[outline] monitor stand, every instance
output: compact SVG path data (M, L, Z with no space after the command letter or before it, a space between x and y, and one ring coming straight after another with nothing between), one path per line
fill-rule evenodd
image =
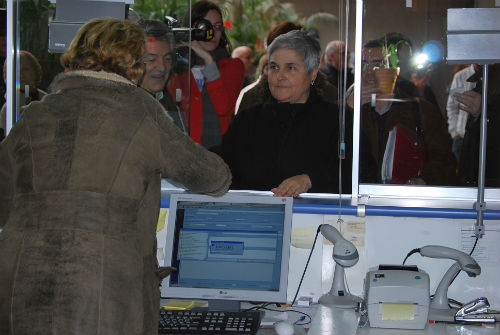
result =
M240 311L240 307L241 305L240 301L236 300L211 299L209 299L208 302L208 310L212 311L221 311L232 312L236 312Z

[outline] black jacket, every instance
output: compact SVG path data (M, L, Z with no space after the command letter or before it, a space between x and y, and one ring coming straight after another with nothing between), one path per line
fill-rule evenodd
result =
M500 187L500 84L500 64L495 64L489 66L488 76L487 119L485 177L484 181L486 187ZM481 119L469 116L461 152L459 164L458 183L464 186L477 186L478 182L479 164L480 131L481 125ZM478 84L474 90L480 94L482 91L482 71L478 71L467 80Z
M312 89L308 101L304 104L278 103L273 97L262 105L240 111L235 117L223 137L221 146L215 149L230 167L233 175L233 183L231 187L235 189L270 190L287 178L301 174L306 174L311 178L312 187L309 192L339 193L338 174L338 136L339 114L337 106L321 99ZM352 124L349 115L346 124L346 137L347 147L346 158L342 163L342 193L351 193L352 151Z
M335 87L339 87L339 82L338 84L339 76L339 70L330 64L326 64L326 65L319 68L320 72L322 72L327 78L330 83ZM352 85L354 81L354 77L353 74L349 68L348 67L347 74L347 79L346 88L348 88ZM342 81L343 81L343 75L342 77ZM343 85L343 82L340 84Z

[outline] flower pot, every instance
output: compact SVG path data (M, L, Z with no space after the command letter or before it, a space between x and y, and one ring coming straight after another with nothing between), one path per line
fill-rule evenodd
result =
M399 74L399 67L397 68L380 68L375 70L374 72L377 79L380 93L393 93L397 77Z

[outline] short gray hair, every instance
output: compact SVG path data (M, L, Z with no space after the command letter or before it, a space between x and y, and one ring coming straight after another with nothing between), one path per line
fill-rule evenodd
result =
M319 67L321 50L318 40L303 30L293 30L275 38L274 40L268 48L269 59L273 52L280 49L290 49L295 51L303 57L305 67L308 74L309 74L315 69Z

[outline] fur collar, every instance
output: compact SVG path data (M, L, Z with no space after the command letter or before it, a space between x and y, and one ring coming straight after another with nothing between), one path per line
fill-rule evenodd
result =
M132 86L136 87L137 85L128 79L122 76L115 73L108 72L102 71L80 70L75 70L77 71L72 71L61 73L56 76L53 81L49 87L49 92L55 92L62 89L74 87L83 85L82 84L81 80L88 81L94 81L91 79L96 79L100 81L107 82L111 82L120 85Z

